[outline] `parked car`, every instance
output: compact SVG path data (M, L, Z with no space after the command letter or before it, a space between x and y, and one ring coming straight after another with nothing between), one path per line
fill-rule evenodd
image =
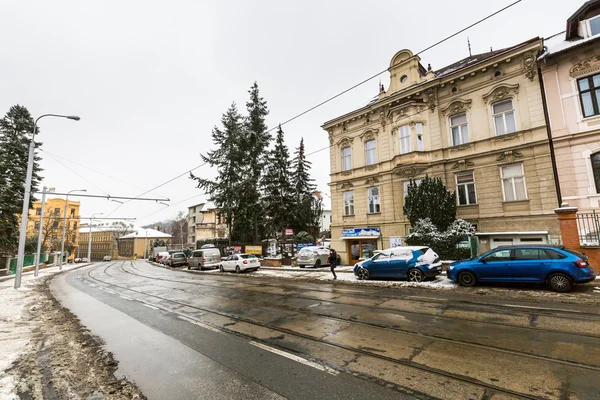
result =
M191 256L188 260L188 269L195 268L202 270L206 268L212 268L210 269L218 268L221 262L221 255L219 249L214 247L204 248L193 251Z
M586 256L576 251L567 249L563 246L505 246L494 249L476 258L454 262L448 268L447 277L463 286L474 286L478 283L485 282L517 282L544 283L551 289L558 292L567 292L571 290L575 283L586 283L595 279L595 273L589 264Z
M88 258L86 257L82 258L81 257L81 262L85 263L89 262Z
M242 254L229 255L226 259L221 261L219 268L221 272L230 271L234 271L239 274L241 271L252 270L257 271L260 267L260 262L258 258L253 254L242 253Z
M157 262L160 264L164 264L167 259L168 259L170 255L169 252L165 251L164 252L160 252L158 253L154 256L155 262Z
M329 250L323 246L309 246L301 249L297 254L297 262L299 267L303 268L308 265L309 266L319 267L323 265L329 265Z
M371 258L357 263L354 268L354 273L359 279L364 280L375 278L405 278L412 282L422 282L429 278L434 278L442 272L442 266L440 258L431 248L423 246L407 246L387 249L380 252Z
M113 258L109 255L107 255L103 257L103 261L111 261L112 259Z
M165 264L172 267L175 267L188 264L187 263L187 259L184 253L182 252L176 252L178 253L173 253L168 259Z

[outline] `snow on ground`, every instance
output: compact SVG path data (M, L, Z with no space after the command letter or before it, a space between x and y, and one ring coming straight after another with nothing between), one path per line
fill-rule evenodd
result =
M26 351L26 347L30 341L32 329L28 322L22 321L22 314L26 307L32 308L37 306L28 304L31 292L43 277L59 272L58 266L41 270L37 278L31 273L22 274L22 288L14 289L14 277L3 279L0 283L0 393L0 399L19 399L14 393L15 382L12 377L4 373L20 355ZM68 270L74 268L73 264L63 266L63 270Z

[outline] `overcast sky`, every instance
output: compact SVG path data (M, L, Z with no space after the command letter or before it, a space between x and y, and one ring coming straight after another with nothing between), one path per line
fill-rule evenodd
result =
M87 189L88 193L118 196L136 196L202 163L198 155L211 148L210 133L232 101L244 111L250 85L256 80L270 110L268 122L270 128L388 66L392 56L402 48L418 51L512 2L471 0L417 2L335 0L270 1L124 0L83 1L79 0L2 1L0 16L2 59L0 63L0 114L4 115L13 104L25 105L35 117L47 112L81 115L81 122L48 118L41 121L39 140L43 142L43 184L60 190ZM584 0L524 0L516 6L422 55L422 64L438 69L469 55L466 42L469 35L474 54L513 45L537 36L546 37L565 29L566 20ZM365 105L378 91L378 78L283 127L287 144L292 151L304 136L307 152L328 146L327 134L319 127L325 121ZM112 213L111 217L137 217L139 226L174 216L179 211L207 199L186 175L145 196L171 198L172 208L152 202L129 202ZM313 164L312 175L319 189L329 194L329 151L322 151L309 157ZM109 215L119 204L102 199L82 199L81 216L99 212ZM194 171L197 175L213 176L209 166ZM380 78L387 88L388 77L385 73Z

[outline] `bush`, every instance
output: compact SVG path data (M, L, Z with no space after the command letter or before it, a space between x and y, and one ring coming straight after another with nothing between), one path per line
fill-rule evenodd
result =
M454 260L468 258L470 257L470 248L456 248L457 244L475 233L473 226L465 220L458 219L451 223L446 231L440 232L428 217L418 221L414 227L411 234L406 239L407 244L412 245L419 245L431 247L443 260Z

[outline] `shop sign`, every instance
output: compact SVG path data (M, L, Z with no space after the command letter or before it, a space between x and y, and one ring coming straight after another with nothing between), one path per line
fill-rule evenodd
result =
M289 229L289 228L285 230L285 235L292 235L294 234L293 229Z
M342 237L358 237L356 238L365 237L380 236L380 228L353 228L351 229L343 229L342 232Z
M249 254L262 255L262 246L258 245L246 245L245 248L245 252Z
M390 247L393 248L398 247L402 247L402 237L391 237L389 238L390 242Z
M297 250L300 250L305 247L316 246L316 243L297 243L296 246Z

